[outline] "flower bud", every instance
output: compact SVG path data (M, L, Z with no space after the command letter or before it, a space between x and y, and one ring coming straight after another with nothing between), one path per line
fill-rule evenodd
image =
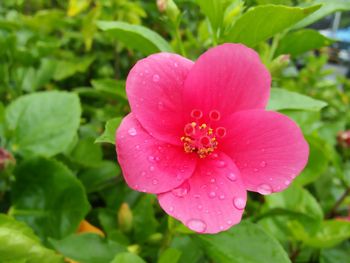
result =
M122 203L122 204L118 212L118 223L121 230L122 231L126 233L131 231L131 230L133 226L133 216L129 206L127 203Z
M11 153L2 148L0 148L0 171L5 170L8 166L13 165L17 162L15 160Z
M286 67L287 67L290 61L290 55L288 54L283 54L274 59L271 63L269 67L270 71L272 75L272 76L276 76L280 75L281 71Z
M169 19L175 23L176 22L180 12L177 6L173 0L157 0L157 4L158 10L162 13L166 13Z
M339 131L337 135L337 140L339 145L344 148L350 148L350 130L346 130L348 131Z

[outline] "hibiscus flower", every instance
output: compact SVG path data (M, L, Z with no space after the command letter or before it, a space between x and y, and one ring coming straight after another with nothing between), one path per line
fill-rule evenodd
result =
M279 113L265 110L270 92L271 76L255 51L240 44L223 44L207 51L194 62L178 55L169 53L158 53L141 60L132 68L127 78L126 90L132 112L124 118L116 133L116 148L120 165L127 184L133 189L144 192L157 194L160 205L168 214L179 220L192 230L201 233L216 233L227 229L240 222L247 201L247 191L253 191L264 195L284 190L306 165L309 153L309 149L300 129L291 119Z

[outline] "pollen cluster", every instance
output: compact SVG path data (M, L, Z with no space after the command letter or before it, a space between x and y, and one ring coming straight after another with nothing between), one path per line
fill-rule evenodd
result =
M189 153L196 152L200 158L204 158L212 153L217 147L218 143L214 133L213 129L208 126L207 124L203 123L199 125L197 122L192 122L185 125L184 133L185 131L185 136L181 137L181 140L184 144L184 152Z

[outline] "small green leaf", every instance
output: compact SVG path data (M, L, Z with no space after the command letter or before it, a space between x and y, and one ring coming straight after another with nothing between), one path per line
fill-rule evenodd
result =
M135 254L127 252L124 252L119 254L109 263L146 263L143 259Z
M271 88L271 94L269 103L267 107L270 110L274 110L276 111L290 109L297 110L301 110L318 111L327 106L327 103L312 98L295 92L293 92L279 88Z
M86 167L95 167L99 165L102 161L103 155L103 153L100 145L94 144L94 139L90 137L79 140L77 144L71 153L70 158L76 163Z
M108 121L105 126L105 129L102 135L95 140L95 143L108 143L115 144L115 135L116 131L120 124L122 120L122 117L118 117Z
M173 248L168 248L161 254L159 258L158 263L177 263L179 260L181 256L182 252L180 250Z
M41 245L39 239L35 235L32 230L25 223L19 222L8 216L0 214L0 262L18 262L22 261L28 263L44 263L48 262L53 263L63 263L63 257L58 255L55 251L50 250Z
M12 187L12 206L10 210L10 214L20 221L24 221L34 229L36 233L44 240L48 237L61 238L76 231L80 223L86 215L89 209L89 204L84 191L83 187L70 170L58 161L41 158L35 158L23 162L15 169L16 180Z
M87 56L85 57L78 57L68 60L61 60L57 61L57 63L55 71L54 76L53 75L54 80L59 81L67 78L72 76L77 73L84 73L89 67L95 59L95 57L93 56Z
M52 91L50 92L41 92L23 96L12 102L6 109L6 122L12 152L18 152L25 156L35 155L52 156L64 151L73 140L79 126L81 111L78 95L66 92Z
M151 234L155 233L158 226L158 223L155 217L155 213L153 205L156 197L149 195L142 197L133 210L133 214L134 216L133 220L134 224L134 231L135 239L139 242L143 242L147 240Z
M97 90L107 94L111 96L116 96L116 95L124 99L126 99L127 98L125 88L125 81L118 81L114 79L110 79L106 78L107 79L95 79L91 81L92 86Z
M277 49L275 53L275 57L281 54L289 54L295 57L296 56L304 53L311 50L318 49L322 47L331 45L334 41L324 36L315 30L309 29L305 29L293 32L292 32L283 37L280 41Z
M106 187L110 185L110 183L115 181L120 172L119 168L115 162L109 161L104 160L94 167L83 169L78 175L79 179L83 184L88 194L89 193L103 190Z
M229 230L215 235L199 235L195 237L203 246L206 252L212 260L222 263L269 263L274 262L285 263L289 263L290 261L286 253L277 240L270 236L258 225L246 222L242 222Z
M316 248L327 248L332 247L350 238L350 221L332 220L327 220L322 222L322 225L316 233L310 233L309 229L303 227L300 223L296 221L292 222L289 226L296 239L302 241L306 245Z
M117 243L103 238L96 234L88 233L82 234L74 234L67 237L61 240L49 239L50 244L58 251L65 256L74 260L85 263L104 263L111 262L117 253L126 251L125 247L124 247Z
M138 25L133 25L125 22L115 21L98 21L97 24L98 28L107 33L114 38L124 43L126 47L135 49L142 52L146 55L159 52L168 52L173 51L171 47L166 40L165 40L157 33L145 27Z
M220 0L196 0L196 2L200 7L202 12L207 16L214 31L215 32L220 28L223 22L224 14L224 2L226 1Z
M337 263L346 262L349 260L350 256L350 243L348 242L337 247L326 249L321 250L320 258L320 262L323 263Z
M278 33L283 31L309 15L318 9L321 5L314 6L307 8L293 7L274 5L261 5L249 9L246 13L241 16L227 33L225 40L229 42L235 42L242 43L248 46L253 47L260 42L268 39Z
M180 263L197 262L202 262L201 259L203 259L204 255L203 251L199 245L195 240L191 239L189 235L176 235L173 239L171 244L170 247L174 248L181 252L181 254L180 258L178 262Z
M293 27L295 28L300 28L305 27L319 20L324 17L337 11L345 11L350 10L350 5L348 0L313 0L306 4L318 5L316 4L322 5L321 8L320 8L311 15L302 20Z

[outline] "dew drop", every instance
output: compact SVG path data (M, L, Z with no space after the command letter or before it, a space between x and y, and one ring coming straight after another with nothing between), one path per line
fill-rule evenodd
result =
M218 158L218 154L216 153L212 153L214 154L211 154L212 159L214 159Z
M237 197L233 199L233 203L236 208L240 210L244 209L246 202L243 198Z
M228 220L227 223L228 225L232 225L234 223L230 220Z
M267 163L264 161L263 160L260 164L260 167L266 167Z
M222 230L225 228L223 226L219 226L219 229Z
M203 208L203 206L201 205L199 205L197 206L198 210L202 210Z
M222 200L226 199L225 198L225 195L221 194L223 195L219 195L219 199Z
M186 223L188 224L186 224L188 228L196 232L202 233L205 232L207 226L205 222L199 219L191 219Z
M198 199L200 198L200 195L198 194L196 194L192 196L195 198Z
M218 166L216 167L222 168L226 166L226 162L222 160L218 161L217 161L216 165Z
M286 184L284 185L289 185L290 183L289 179L288 181L287 179L284 183Z
M237 177L235 173L231 172L227 174L227 178L231 181L236 181L237 179Z
M170 206L172 207L169 207L169 211L172 212L174 211L174 207Z
M141 174L141 176L146 176L146 172L144 171L142 171Z
M155 167L154 166L150 166L149 169L150 171L154 171L155 169Z
M159 75L158 74L154 74L156 75L153 75L152 79L154 82L158 82L160 79Z
M150 156L152 155L148 156L148 160L153 163L155 162L155 160L154 156Z
M180 187L179 187L172 190L172 192L175 196L179 197L183 197L187 195L190 189L189 184L187 183L182 184Z
M140 150L140 145L136 145L135 148L138 150Z
M176 61L174 64L174 67L178 68L176 67L178 67L178 63Z
M215 183L216 182L215 178L211 178L210 181L211 183Z
M135 128L131 128L128 130L128 134L131 136L136 136L137 134L137 132Z
M164 103L160 101L159 103L158 101L158 109L160 110L164 110Z
M272 193L272 189L270 185L266 184L262 184L258 186L257 191L259 193L263 195L268 195Z
M258 172L259 170L256 168L253 169L254 172Z
M159 184L158 183L158 181L159 180L156 179L152 180L152 184L155 185Z
M216 193L214 191L210 191L208 194L209 197L211 198L215 198L216 197Z

